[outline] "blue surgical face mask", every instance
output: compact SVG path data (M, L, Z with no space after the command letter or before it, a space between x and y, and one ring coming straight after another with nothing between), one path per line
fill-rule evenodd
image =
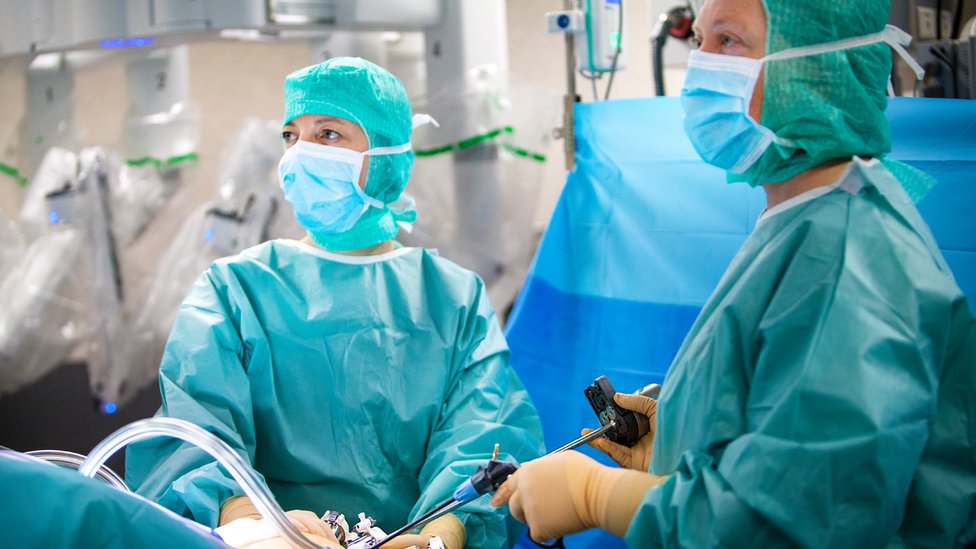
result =
M403 153L411 149L409 143L392 147L376 148L361 152L339 147L322 145L305 141L298 141L285 152L279 163L279 183L286 199L293 207L297 220L308 232L327 235L343 233L353 227L370 206L385 208L387 204L366 195L359 185L360 177L365 157Z
M757 78L765 62L801 57L859 47L884 41L895 49L912 67L920 79L923 71L904 49L912 38L898 28L889 25L880 33L824 44L787 49L758 59L697 51L691 51L684 86L681 92L681 101L685 113L684 130L699 154L705 162L733 173L743 173L758 160L772 143L793 147L793 142L779 137L771 130L761 125L747 114Z

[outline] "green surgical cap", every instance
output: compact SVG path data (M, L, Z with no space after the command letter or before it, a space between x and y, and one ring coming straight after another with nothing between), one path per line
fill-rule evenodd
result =
M361 58L337 57L294 72L286 77L284 88L285 111L283 125L306 113L339 117L357 123L367 135L370 148L394 146L409 143L412 130L412 111L406 91L400 80L384 69ZM351 230L338 235L310 235L318 244L331 250L347 250L363 248L396 237L398 221L413 221L413 214L402 216L388 208L371 207ZM406 186L414 160L413 150L398 154L370 156L365 189L366 194L388 204L397 200Z
M888 44L878 43L856 48L791 59L769 61L764 66L764 97L761 124L775 132L778 137L795 142L797 148L774 143L744 174L728 174L729 181L746 181L753 185L781 182L830 160L860 156L883 157L891 148L889 126L884 112L888 102L886 92L892 65L892 54ZM888 20L890 7L888 0L763 0L767 18L766 55L792 48L828 43L882 32ZM917 202L933 184L933 180L919 176L901 181L911 197ZM887 158L886 164L896 162Z
M294 72L286 77L284 88L285 111L283 125L306 113L340 117L354 122L362 127L368 138L370 148L401 145L410 141L412 126L412 112L407 94L401 81L384 69L361 58L337 57ZM414 153L370 157L365 193L384 202L391 202L397 199L405 187L413 161Z

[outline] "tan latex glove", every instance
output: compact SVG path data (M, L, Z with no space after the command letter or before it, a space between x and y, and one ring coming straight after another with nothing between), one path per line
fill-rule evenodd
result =
M218 526L222 526L240 518L251 518L257 520L261 518L260 513L247 496L234 496L226 500L221 507L219 514Z
M531 536L536 541L550 540L598 526L619 537L624 535L647 490L666 479L637 471L606 467L586 456L572 450L541 458L524 464L496 492L491 501L496 507L508 503L512 516L528 524Z
M311 534L338 542L326 523L317 515L311 511L301 510L292 510L285 513L298 530L304 534ZM251 501L247 496L234 496L225 501L220 510L218 524L220 526L241 518L261 519L262 517Z
M435 536L440 537L446 549L463 549L466 542L466 533L463 524L457 516L449 513L432 521L423 527L419 534L415 535L409 534L398 536L383 546L392 549L402 549L413 546L424 548L428 547L430 538Z
M634 411L647 417L649 421L649 430L632 448L612 442L605 437L600 437L590 441L589 445L605 453L617 463L623 467L644 472L648 472L653 449L653 442L656 429L656 409L657 401L651 398L634 394L616 393L614 397L615 402L625 409ZM583 429L582 435L590 433L593 429Z

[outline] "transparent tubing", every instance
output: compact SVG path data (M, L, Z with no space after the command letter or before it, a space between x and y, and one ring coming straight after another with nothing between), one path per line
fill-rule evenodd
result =
M217 460L243 489L262 516L271 520L280 534L297 547L308 549L316 549L320 547L301 534L288 518L246 462L224 442L195 424L173 418L150 418L134 422L121 428L102 441L93 449L79 469L80 474L92 478L107 459L120 449L131 443L161 436L174 437L199 447Z
M57 450L37 450L25 452L29 455L59 466L78 470L86 459L83 455L72 452ZM95 470L95 476L100 480L120 490L127 492L132 492L129 488L119 476L111 469L104 465Z

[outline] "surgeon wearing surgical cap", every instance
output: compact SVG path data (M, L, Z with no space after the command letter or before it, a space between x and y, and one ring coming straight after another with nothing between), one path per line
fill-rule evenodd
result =
M625 539L629 547L965 547L976 539L976 327L971 310L913 202L923 197L934 181L929 176L887 157L891 142L884 113L892 53L905 41L899 30L887 27L889 4L880 0L707 0L695 24L701 48L691 54L682 99L686 134L706 162L726 169L729 180L764 186L767 208L707 302L670 367L658 402L635 395L617 395L620 405L648 416L656 427L632 449L601 439L593 443L623 467L605 467L579 453L567 452L526 463L494 496L493 504L509 504L512 515L528 522L532 537L546 540L588 528L602 528Z
M182 305L166 347L159 374L163 405L157 415L184 419L206 428L248 459L295 524L316 535L325 524L317 518L327 510L341 511L352 524L362 511L388 532L423 514L441 501L490 458L497 442L503 459L526 461L542 454L541 427L530 398L509 365L509 352L482 281L476 275L425 249L404 247L394 240L400 225L415 219L411 203L401 197L413 164L411 107L401 82L380 67L358 58L335 58L290 74L285 81L284 153L279 166L279 184L307 235L302 241L274 240L217 261L199 277ZM258 518L256 509L233 479L201 450L171 439L134 444L127 453L126 479L139 493L182 515L212 527L243 517ZM503 547L520 534L522 526L482 499L430 523L418 534L402 536L387 547L425 546L436 535L448 549Z

